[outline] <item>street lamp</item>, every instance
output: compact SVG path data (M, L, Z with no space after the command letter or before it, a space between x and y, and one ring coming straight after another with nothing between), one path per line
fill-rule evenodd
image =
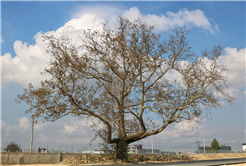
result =
M31 136L30 149L30 153L32 153L33 139L33 131L34 121L34 117L32 115L32 125L31 132Z

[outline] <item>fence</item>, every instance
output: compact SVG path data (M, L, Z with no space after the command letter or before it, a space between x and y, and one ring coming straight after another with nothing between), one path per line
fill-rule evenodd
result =
M32 152L37 153L96 153L94 152L98 153L98 151L103 151L97 148L92 147L88 147L70 146L58 146L50 145L38 145L34 144L32 150ZM18 144L18 147L20 148L14 147L9 147L6 151L7 144L3 143L1 146L1 151L14 152L30 152L30 145L26 145Z
M40 145L34 144L33 147L32 152L35 153L93 153L98 154L103 153L107 154L108 153L112 153L114 150L112 148L107 151L101 149L97 147L90 147L76 146L72 146L44 145ZM204 151L203 150L199 150L186 152L173 151L160 149L153 149L153 154L166 155L180 155L184 154L187 155L196 154L200 154L204 153ZM205 149L205 154L218 153L246 153L246 151L241 151L221 150L206 150ZM127 150L132 154L152 154L152 149L138 149L132 148L131 150ZM9 149L6 151L13 152L30 152L30 145L25 145L19 144L19 151L15 148L11 149L7 148ZM1 151L5 151L7 144L3 143L2 145L1 143Z
M205 154L218 153L246 153L246 151L238 151L224 150L205 150ZM204 153L204 150L199 150L195 151L195 153L200 154Z

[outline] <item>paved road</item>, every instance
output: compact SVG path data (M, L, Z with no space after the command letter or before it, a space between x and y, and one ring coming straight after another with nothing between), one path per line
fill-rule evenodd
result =
M169 166L169 165L172 166L214 166L230 164L246 163L246 158L236 158L232 159L225 159L209 160L194 161L178 162L162 163L155 163L139 164L132 164L128 166ZM126 166L128 165L117 165L120 166ZM111 165L103 165L106 166L113 166Z

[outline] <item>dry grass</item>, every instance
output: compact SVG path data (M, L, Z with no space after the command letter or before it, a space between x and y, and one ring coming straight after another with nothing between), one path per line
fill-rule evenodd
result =
M219 153L217 154L202 154L192 155L191 158L192 156L194 160L204 160L219 159L234 158L241 158L245 157L246 159L246 153Z

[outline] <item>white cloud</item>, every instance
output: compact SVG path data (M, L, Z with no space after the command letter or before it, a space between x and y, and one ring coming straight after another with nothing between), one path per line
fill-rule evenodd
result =
M155 25L155 30L159 32L169 30L167 29L176 27L185 26L192 27L194 26L208 31L213 34L218 31L219 31L218 25L213 26L209 21L207 17L204 14L204 12L198 9L189 11L185 8L184 8L180 10L176 13L170 12L168 11L166 15L160 15L160 16L153 14L149 14L145 15L141 14L138 8L137 7L133 7L123 12L123 16L129 18L129 20L133 21L135 19L139 18L145 22L146 22L151 25Z
M70 145L68 144L81 145L86 145L89 141L93 139L94 135L93 131L90 128L91 122L86 123L86 121L79 121L75 118L65 118L55 122L39 122L38 124L34 124L34 144L40 144L42 143L52 145L50 144ZM11 125L1 120L2 134L2 141L6 143L10 140L16 142L23 144L29 144L31 131L31 121L27 117L23 117L18 119L19 123L18 125ZM93 144L97 144L101 139L97 139Z
M39 133L37 136L36 140L34 141L36 142L40 142L41 144L41 141L43 145L43 142L49 142L51 138L48 136L44 134L46 133Z
M225 53L224 55L219 58L221 62L225 64L231 71L226 73L228 84L231 88L241 88L245 87L245 78L246 74L245 70L246 58L246 48L245 48L238 50L236 49L238 48L232 48L228 47L224 49Z
M4 43L4 41L1 35L1 43Z
M17 56L13 57L12 58L11 54L7 53L0 57L0 61L2 62L2 77L3 83L14 82L15 82L24 86L25 87L31 82L35 85L39 85L40 81L40 80L44 80L48 76L41 76L39 72L43 71L49 61L50 57L49 55L45 53L46 44L42 42L42 35L40 32L35 35L36 43L35 45L29 45L18 40L14 42L14 49Z
M0 61L2 62L2 72L3 84L11 82L15 82L25 87L31 82L32 82L34 86L39 86L40 81L49 78L47 75L40 75L40 71L41 73L47 65L50 60L50 56L46 53L47 43L42 41L42 35L45 35L46 33L43 34L39 31L34 37L36 44L32 45L28 45L28 44L18 40L14 42L14 48L16 56L14 58L12 54L7 53L0 57ZM116 12L120 12L115 9L111 11L112 7L108 6L104 8L100 5L92 7L80 7L76 10L74 15L77 18L73 18L55 31L49 33L59 36L63 35L71 38L73 43L79 45L81 41L77 36L82 34L83 29L100 29L103 23L106 19L112 24L116 17ZM164 15L158 16L153 14L143 15L140 12L138 8L134 7L127 10L123 11L123 17L129 17L130 20L138 17L150 24L156 25L157 31L164 31L171 27L187 25L195 26L209 31L212 33L214 32L214 28L205 16L203 12L199 10L189 11L187 9L183 9L176 13L168 12L165 17ZM102 9L106 13L101 14Z
M178 123L176 123L172 125L167 127L163 133L160 134L165 138L180 138L185 136L186 137L192 136L196 133L198 128L203 127L203 125L199 125L198 121L205 122L204 120L200 120L196 118L194 120L190 121L184 120Z
M229 94L237 99L241 99L239 100L245 99L246 93L246 91L242 91L238 90L245 87L246 75L246 70L245 66L246 62L246 48L238 50L235 48L226 47L224 50L224 54L222 54L219 58L219 64L224 64L231 71L227 72L224 72L224 74L227 78L227 84L229 87L229 89L225 89L225 92L228 92ZM181 74L174 70L170 71L172 72L168 72L165 76L165 78L172 82L176 79L177 80L181 82L182 78ZM206 57L202 59L204 60L204 62L207 66L209 69L209 64L212 62ZM188 61L182 61L183 63Z
M5 122L1 120L0 119L0 123L1 127L5 127L6 126L6 122Z
M239 100L245 99L245 92L238 89L246 87L245 86L246 73L245 69L246 59L246 53L245 55L246 48L245 48L238 50L235 48L226 47L224 50L224 54L223 55L219 57L219 59L230 71L224 73L227 78L227 84L229 87L229 89L225 91L230 93L229 94L237 99L241 99Z
M40 132L45 130L45 126L46 128L48 124L49 125L51 123L37 123L39 124L34 124L34 130Z
M18 120L19 122L18 128L22 130L26 130L26 132L29 128L30 130L30 122L28 118L27 117L23 117Z
M63 26L58 29L57 29L56 33L67 34L73 33L75 32L78 37L79 33L77 32L86 29L101 29L102 27L102 23L104 20L100 18L93 14L87 13L82 15L78 18L74 18L69 21Z
M78 18L85 14L92 14L97 16L104 20L108 20L108 22L111 18L112 20L112 16L118 13L120 13L124 10L121 7L117 6L109 5L101 3L98 3L94 5L78 5L73 11L72 18Z
M179 150L185 148L189 150L195 150L196 146L195 141L204 137L207 145L209 145L214 138L218 139L220 144L235 143L231 145L233 145L236 143L240 145L244 138L243 134L235 139L235 135L237 135L245 131L244 127L240 126L234 127L229 128L224 126L219 127L214 124L206 124L206 120L203 120L198 124L193 121L192 124L197 126L196 130L192 130L187 122L184 121L179 123L173 124L169 126L161 133L154 136L154 146L159 146L156 148L161 149L168 148L171 150ZM55 122L47 122L42 125L44 123L35 124L34 131L34 143L37 149L37 145L49 145L49 147L56 145L62 145L63 149L66 146L76 146L85 147L94 136L94 134L89 127L91 123L90 121L86 122L82 120L77 121L77 118L65 118ZM10 141L16 142L20 144L29 146L30 140L31 124L27 117L23 117L18 119L19 123L18 125L11 125L1 120L2 128L2 142L7 143ZM144 143L144 148L149 148L151 144L150 139L144 139L138 143ZM97 139L93 144L93 146L97 146L100 139ZM224 133L230 133L225 136L220 134ZM67 131L63 130L67 128ZM234 147L232 147L235 151Z
M17 135L21 133L23 134L29 131L30 127L30 122L28 118L27 117L23 117L21 118L17 118L19 123L18 125L10 125L3 121L1 121L1 129L5 135L10 136L11 134L13 135Z
M78 126L77 127L75 123L73 126L66 125L65 123L64 128L64 132L68 134L72 134L73 132L77 130Z

